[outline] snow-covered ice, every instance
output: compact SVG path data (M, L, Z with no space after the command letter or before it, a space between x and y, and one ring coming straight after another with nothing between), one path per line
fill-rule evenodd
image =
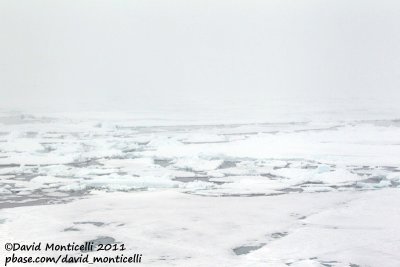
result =
M103 237L125 243L130 251L143 253L143 265L148 266L338 266L400 266L399 246L400 230L398 206L400 179L400 124L397 118L330 120L296 120L264 122L201 123L152 121L152 125L129 119L124 115L113 117L80 117L55 115L48 117L38 114L23 114L2 112L0 116L0 239L3 243L20 240L31 241L83 242Z
M376 191L307 193L240 198L236 197L212 198L192 195L170 190L131 193L117 192L110 193L96 192L89 198L74 201L70 203L47 206L22 207L2 210L0 219L5 221L0 226L1 240L31 242L39 240L46 242L67 243L71 240L82 242L102 237L110 237L129 246L125 254L138 252L143 253L144 266L293 266L399 266L400 260L398 256L400 228L398 224L400 217L397 204L392 202L400 198L400 192L396 189L384 189ZM28 222L33 227L26 227Z

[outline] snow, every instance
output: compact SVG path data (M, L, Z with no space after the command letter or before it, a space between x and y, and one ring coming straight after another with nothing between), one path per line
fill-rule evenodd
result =
M400 215L397 211L397 205L392 201L400 197L398 189L383 189L382 191L313 193L241 198L237 197L211 198L180 193L174 190L128 193L119 192L109 193L96 192L90 198L78 200L70 203L47 206L24 207L2 210L1 219L7 221L0 225L0 238L11 242L16 240L67 243L72 240L79 242L95 239L100 236L112 237L118 242L123 242L128 249L124 254L138 252L142 253L145 266L207 266L215 264L222 266L290 266L327 266L323 263L331 262L331 266L398 266L400 262L398 240ZM242 246L254 246L258 248L242 255L235 255L234 249ZM73 226L77 231L64 231ZM98 225L79 222L99 222ZM28 220L31 227L26 227Z
M26 115L22 117L0 113L1 130L0 139L0 241L4 243L13 240L36 241L81 242L105 236L127 244L131 252L142 252L145 266L333 266L400 266L398 239L400 233L399 218L396 204L399 197L400 175L400 124L391 118L375 120L282 120L252 123L215 124L196 121L136 120L125 114L118 116L52 116Z

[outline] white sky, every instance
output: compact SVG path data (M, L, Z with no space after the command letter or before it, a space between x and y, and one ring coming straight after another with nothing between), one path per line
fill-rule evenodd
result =
M400 100L400 1L376 0L267 0L261 1L191 0L0 0L0 106L17 108L41 106L76 107L83 105L98 107L106 105L115 106L131 106L178 105L182 103L235 103L239 105L268 102L271 98L285 96L324 98L328 96L380 96L384 98Z

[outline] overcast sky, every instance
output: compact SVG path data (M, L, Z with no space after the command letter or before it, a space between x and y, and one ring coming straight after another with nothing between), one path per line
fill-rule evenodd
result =
M380 95L391 99L399 97L400 83L400 1L372 0L268 0L261 1L191 0L0 0L0 103L1 107L48 106L110 105L121 106L137 105L148 106L163 104L173 106L182 103L202 102L247 103L267 101L272 98L284 96L315 97L335 96Z

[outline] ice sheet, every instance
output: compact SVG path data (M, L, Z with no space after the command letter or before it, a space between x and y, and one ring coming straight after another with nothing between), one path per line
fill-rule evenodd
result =
M398 223L400 216L396 202L400 196L398 189L383 189L379 191L288 194L278 196L209 198L180 193L176 191L166 190L156 192L112 193L97 192L88 199L78 200L71 203L46 206L24 207L2 210L0 220L6 220L0 226L0 239L10 241L24 240L24 242L42 241L46 242L67 243L72 240L82 242L103 237L125 243L128 249L124 254L142 252L145 266L289 266L331 266L335 267L374 266L397 267L400 263L400 256L398 256L400 228ZM31 227L25 227L28 220Z
M182 125L169 122L162 125L144 125L128 119L75 117L26 115L22 117L6 113L0 118L0 240L36 239L64 241L94 240L105 238L129 244L132 250L143 252L148 266L226 266L362 266L398 266L398 215L395 205L400 184L400 124L397 119L363 120L325 120L216 124L200 124ZM27 221L34 227L26 229Z

